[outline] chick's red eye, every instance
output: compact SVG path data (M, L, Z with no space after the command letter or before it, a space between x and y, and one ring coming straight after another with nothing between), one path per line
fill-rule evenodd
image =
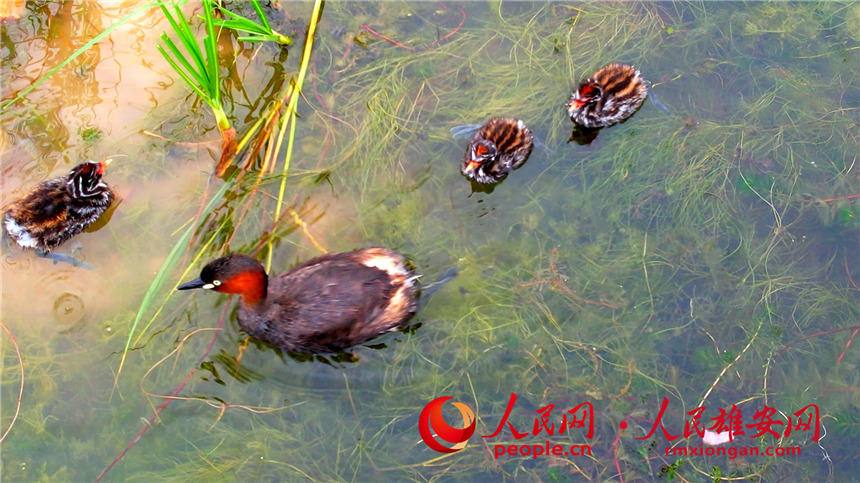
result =
M478 144L475 148L475 155L478 156L483 156L487 154L488 150L486 146Z

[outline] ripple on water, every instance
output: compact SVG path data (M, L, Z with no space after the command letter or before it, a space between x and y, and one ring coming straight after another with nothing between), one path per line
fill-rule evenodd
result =
M12 250L6 252L2 258L2 275L5 282L2 287L2 297L4 308L4 318L25 324L28 330L37 330L47 336L53 333L67 334L79 331L86 325L88 311L93 312L92 300L96 300L101 286L96 281L96 275L87 270L65 264L55 264L49 260L38 258L31 252Z
M84 302L77 295L70 293L63 293L54 301L53 310L54 319L59 326L61 333L68 333L80 330L85 324L84 316L86 314Z

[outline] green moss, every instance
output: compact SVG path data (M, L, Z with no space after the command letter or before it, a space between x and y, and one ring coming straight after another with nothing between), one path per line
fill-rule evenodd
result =
M92 143L97 141L103 137L103 133L99 129L95 128L79 129L79 134L82 140L86 143Z

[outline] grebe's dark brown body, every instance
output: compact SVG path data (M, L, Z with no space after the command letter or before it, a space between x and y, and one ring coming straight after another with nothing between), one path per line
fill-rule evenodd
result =
M383 248L366 248L350 252L325 255L305 262L288 271L269 279L260 263L252 257L236 254L217 259L204 267L199 278L180 286L179 290L202 288L241 295L238 317L240 327L251 336L283 350L310 353L327 353L338 352L396 329L409 319L417 311L417 296L416 277L399 253Z
M510 118L492 118L477 130L471 140L470 145L463 159L461 171L467 177L479 183L486 184L498 183L505 179L511 171L523 165L530 155L534 145L534 139L532 133L521 120Z
M567 111L572 121L577 124L589 128L600 128L610 126L625 120L636 112L641 106L648 94L648 88L639 71L630 65L618 63L612 63L596 71L589 77L580 83L576 91L572 93L567 103Z
M22 247L35 249L40 256L46 256L54 249L82 231L100 217L110 205L114 197L113 192L102 180L103 173L110 160L99 162L86 162L77 166L66 176L43 182L21 199L14 202L5 213L2 224L10 237Z

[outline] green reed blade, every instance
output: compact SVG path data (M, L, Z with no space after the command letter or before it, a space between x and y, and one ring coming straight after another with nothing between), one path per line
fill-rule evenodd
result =
M158 308L149 320L146 325L142 328L138 337L134 340L133 344L137 345L161 313L167 302L174 293L180 282L189 278L192 271L198 263L206 251L218 237L222 229L232 220L228 217L225 217L220 224L213 230L211 235L208 240L199 247L183 272L177 278L173 286L164 298ZM182 247L184 238L187 244L186 233L194 233L194 226L190 226L178 243L178 246ZM171 266L167 267L166 273L169 273L175 267Z
M257 23L228 11L224 10L225 14L230 16L231 20L222 20L216 21L217 25L235 30L239 30L252 33L267 34L271 32L271 29L268 29Z
M322 0L315 0L313 9L307 32L307 37L304 47L302 60L297 78L294 84L287 109L283 116L281 129L279 133L278 148L281 144L284 136L286 123L290 123L290 135L285 156L284 166L282 172L283 176L280 183L276 206L275 219L279 219L284 199L287 176L289 169L293 150L295 133L295 121L297 113L296 108L303 84L310 62L316 28L321 15ZM267 263L267 271L271 268L272 250L268 250Z
M214 31L214 22L212 12L212 0L204 0L203 4L204 6L205 24L207 35L203 42L206 50L206 57L208 69L208 87L212 97L215 102L220 106L219 71L218 59L216 46L217 38Z
M188 86L193 91L203 99L211 108L215 117L218 128L222 132L230 128L230 123L221 103L220 88L220 78L216 44L217 40L214 29L215 21L212 14L212 0L203 1L204 11L204 25L208 34L203 40L204 54L178 4L173 3L173 14L166 6L162 5L161 9L171 26L180 42L184 47L185 53L164 33L162 39L169 52L160 46L159 50L171 66Z
M157 47L176 73L179 74L189 87L197 92L202 98L207 99L209 96L208 90L203 89L206 85L206 79L202 77L199 72L195 70L181 54L173 42L164 33L163 38L164 42L173 54L173 58L165 51L161 45ZM177 64L177 60L182 65Z
M196 67L188 60L188 56L184 55L166 33L162 33L162 39L174 56L182 65L187 73L194 77L197 84L205 87L206 83L205 75L205 70L201 68L201 60L199 57L199 48L195 42L190 42L185 36L179 23L176 22L166 8L162 7L165 16L173 28L179 39L190 56ZM175 67L173 68L178 72L182 70ZM164 53L163 53L168 60L172 60ZM171 65L176 65L173 61Z
M272 30L263 11L259 4L259 0L252 0L251 3L257 14L260 19L263 26L267 31L272 31Z
M194 91L198 95L209 104L212 105L207 93L200 88L198 83L191 79L189 75L184 72L175 62L173 59L168 56L161 46L157 46L158 50L163 54L165 58L177 74L185 81L186 85Z
M255 37L239 36L241 37L237 37L237 40L246 42L250 42L254 43L259 42L273 41L277 41L277 39L268 36L260 37Z
M187 51L193 59L198 71L202 74L207 74L206 64L198 42L188 22L177 5L173 5L177 16L181 21L174 23L178 29L175 28L177 35Z
M199 222L189 226L180 238L174 245L148 289L136 314L128 335L115 378L115 386L117 385L125 360L133 342L137 343L145 332L145 328L135 340L134 336L136 328L162 288L169 275L175 267L188 244L191 236L199 227ZM228 180L210 200L204 208L198 220L203 220L208 216L232 185ZM156 313L160 312L170 295L169 293ZM151 319L146 328L152 323Z
M273 30L267 20L258 1L254 0L252 4L261 20L261 24L224 9L220 10L231 19L227 20L215 20L216 25L238 31L259 35L261 37L239 37L239 40L252 41L250 42L273 41L283 45L290 45L292 42L290 38L279 33Z

